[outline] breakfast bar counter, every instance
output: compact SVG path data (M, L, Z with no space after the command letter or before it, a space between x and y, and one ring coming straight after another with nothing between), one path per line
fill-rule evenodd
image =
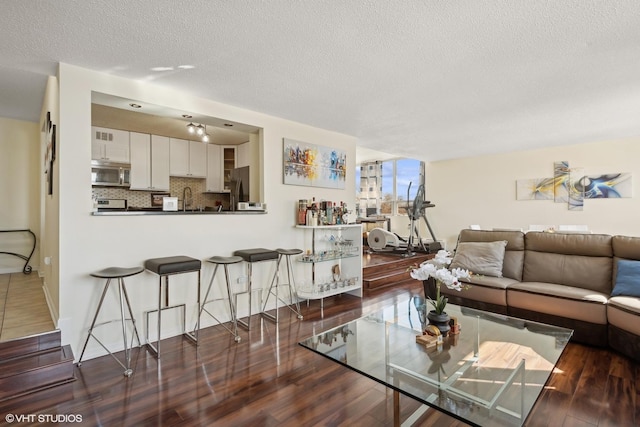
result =
M258 210L224 211L209 210L165 211L154 209L138 209L134 210L100 210L96 212L92 212L92 215L97 216L126 216L149 215L247 215L266 214L267 210Z

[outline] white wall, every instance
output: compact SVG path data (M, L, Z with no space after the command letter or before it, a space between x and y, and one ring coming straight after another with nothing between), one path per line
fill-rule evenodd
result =
M57 78L50 76L47 82L40 118L42 132L40 134L40 159L45 158L48 143L45 131L43 127L47 120L47 115L49 114L51 122L56 125L56 159L53 164L53 191L51 195L48 194L48 186L44 172L44 162L39 162L40 192L39 196L41 209L39 213L41 232L40 259L40 274L43 279L45 296L54 321L57 327L59 316L59 266L59 194L59 168L60 162L59 113L58 82ZM50 264L45 263L45 258L51 260Z
M125 266L142 265L145 259L184 254L201 260L216 255L230 255L234 250L248 248L300 247L303 243L303 233L293 228L297 199L314 196L318 199L342 200L354 207L355 193L353 185L347 185L345 191L283 185L282 171L283 157L283 137L344 149L347 153L349 172L355 169L355 138L195 97L161 86L119 78L61 63L59 73L60 95L59 171L60 195L60 325L64 343L73 345L74 354L78 357L104 282L88 276L92 272L112 265ZM263 144L259 149L263 156L260 168L263 172L262 200L268 204L269 212L264 215L121 216L91 216L90 155L91 91L96 91L147 103L166 106L193 114L203 114L262 127ZM143 335L143 312L157 307L158 277L146 272L126 279L140 331ZM172 276L170 286L171 304L186 302L189 308L188 319L192 319L195 311L195 275ZM273 271L273 263L260 263L254 269L254 283L265 286ZM176 335L179 329L177 321L169 314L162 319L171 319L162 329ZM115 295L110 295L106 317L116 317ZM105 354L93 341L87 352L88 357ZM204 265L202 281L207 283L212 270L211 265ZM118 349L117 328L116 332L106 340ZM243 273L237 265L230 272L235 277ZM240 316L247 312L246 302L239 309Z
M598 142L544 149L430 163L426 167L426 195L437 206L426 211L437 238L447 240L447 248L454 248L458 232L472 224L480 224L482 228L520 228L527 230L531 224L579 224L586 225L595 233L618 234L640 236L640 222L637 218L640 211L640 200L637 196L640 183L640 138ZM516 201L516 180L522 179L552 177L554 161L567 160L571 167L584 167L587 174L596 175L601 173L628 172L633 173L634 198L585 200L583 211L568 211L567 205L550 201Z
M31 229L36 236L37 246L29 265L36 271L39 267L40 225L39 219L40 205L39 195L40 191L40 136L38 124L5 118L0 118L0 198L3 202L0 206L0 229ZM32 247L32 237L25 233L16 234L2 233L0 237L0 250L28 255ZM16 257L5 255L0 255L0 273L21 272L24 266L24 261Z

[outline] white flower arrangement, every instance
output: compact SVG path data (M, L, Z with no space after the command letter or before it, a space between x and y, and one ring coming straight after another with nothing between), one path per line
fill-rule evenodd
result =
M429 301L433 306L437 314L442 314L446 305L448 300L440 291L440 285L443 284L449 289L460 291L466 287L462 284L459 279L471 279L472 273L467 270L459 268L449 269L448 267L452 260L451 253L445 250L440 250L433 259L425 261L415 268L411 269L410 276L414 279L423 281L433 277L436 282L436 299L434 300L428 297Z

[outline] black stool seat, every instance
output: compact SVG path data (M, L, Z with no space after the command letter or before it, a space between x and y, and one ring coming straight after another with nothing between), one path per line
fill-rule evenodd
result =
M245 261L250 263L268 260L274 260L278 258L278 254L276 251L262 248L255 248L251 249L236 250L234 253L235 256L239 256Z
M225 265L238 263L243 261L243 258L239 256L232 256L228 257L220 256L214 256L210 258L205 261L216 264L221 264Z
M277 251L276 252L281 255L297 255L303 253L303 250L299 249L287 249L279 248L275 250Z
M127 268L119 267L109 267L99 271L89 274L94 277L110 279L115 278L120 278L129 277L140 273L144 271L144 267L136 267Z
M164 257L145 260L144 266L146 269L159 275L166 275L185 272L196 271L201 269L201 261L187 256L173 256L169 257Z

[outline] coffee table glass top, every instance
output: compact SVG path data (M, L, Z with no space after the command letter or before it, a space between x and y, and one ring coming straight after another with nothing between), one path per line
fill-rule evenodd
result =
M449 315L457 318L461 328L461 333L444 338L441 344L429 347L416 343L416 335L420 334L424 327L416 309L418 298L413 298L369 315L313 336L301 342L301 345L410 397L473 425L522 425L547 381L572 334L572 330L448 304L446 310Z

